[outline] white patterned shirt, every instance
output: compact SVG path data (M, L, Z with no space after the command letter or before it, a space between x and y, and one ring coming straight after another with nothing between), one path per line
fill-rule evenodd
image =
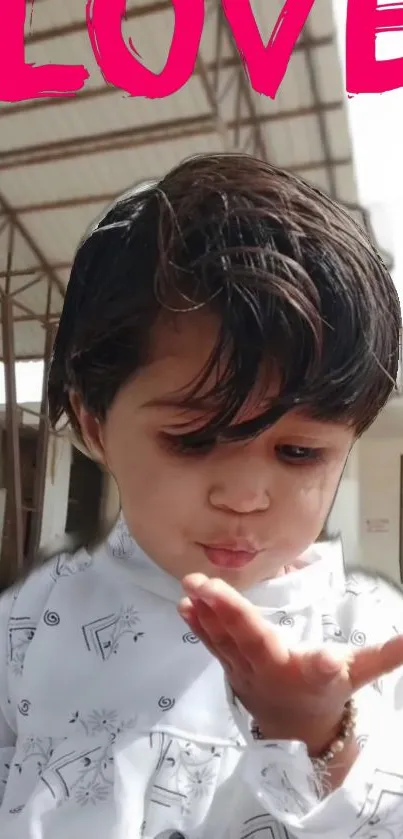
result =
M340 789L324 797L303 743L252 741L248 713L234 701L220 666L187 627L175 609L181 594L181 584L159 568L138 549L121 518L107 541L90 554L83 549L73 556L61 555L38 570L16 590L5 593L0 602L0 839L292 839L403 839L403 680L402 669L360 692L357 697L360 755ZM384 641L403 629L403 601L394 589L382 582L360 576L345 577L339 543L312 546L303 569L257 586L245 594L288 644L334 642L360 646Z

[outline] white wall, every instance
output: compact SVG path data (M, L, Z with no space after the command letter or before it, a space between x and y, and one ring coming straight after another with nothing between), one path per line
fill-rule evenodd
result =
M340 533L342 539L346 563L363 566L371 570L377 570L400 583L400 462L403 455L403 434L397 435L393 429L393 435L383 436L387 431L384 414L381 423L377 423L373 430L362 437L356 445L349 459L329 520L329 530L333 533Z
M49 442L43 516L41 538L41 546L48 547L63 537L66 523L68 503L72 451L70 439L66 436L59 436L51 435Z
M382 572L399 582L400 578L399 562L400 518L400 459L403 454L403 436L386 439L379 439L364 435L359 445L360 511L360 532L362 561L365 566ZM381 525L381 532L371 532L371 528Z
M358 444L353 449L348 460L328 522L328 529L332 535L340 535L342 540L345 563L349 565L356 565L361 563L360 527L359 521L360 515L359 455Z

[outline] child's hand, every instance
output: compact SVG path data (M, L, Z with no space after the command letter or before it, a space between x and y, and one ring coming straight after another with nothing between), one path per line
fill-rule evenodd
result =
M356 649L341 646L331 647L327 645L314 651L289 650L250 603L222 580L210 580L200 574L193 574L184 579L183 584L188 597L181 601L179 608L180 613L207 648L220 662L236 695L252 716L266 739L299 740L307 744L311 757L319 754L328 744L337 732L345 703L357 690L403 664L403 636L397 636L381 646Z

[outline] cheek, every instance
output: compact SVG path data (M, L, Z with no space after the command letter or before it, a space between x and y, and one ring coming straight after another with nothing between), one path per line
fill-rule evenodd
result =
M315 528L317 522L326 518L333 501L343 469L344 463L338 461L324 464L314 469L308 468L295 471L294 476L291 469L287 477L287 486L283 487L284 511L288 518L290 511L300 521L302 528Z
M132 427L128 430L111 423L105 438L105 451L107 467L115 479L119 489L122 505L138 511L138 516L151 515L155 517L156 508L159 516L178 518L186 515L186 511L194 501L199 507L203 502L204 491L203 477L199 470L186 461L176 460L160 449L145 429Z

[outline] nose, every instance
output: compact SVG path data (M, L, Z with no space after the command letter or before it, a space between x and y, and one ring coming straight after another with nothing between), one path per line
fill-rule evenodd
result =
M214 508L237 514L248 514L267 511L270 506L269 482L267 468L263 469L261 465L255 468L252 462L243 467L227 473L223 470L211 486L209 494L209 503Z

